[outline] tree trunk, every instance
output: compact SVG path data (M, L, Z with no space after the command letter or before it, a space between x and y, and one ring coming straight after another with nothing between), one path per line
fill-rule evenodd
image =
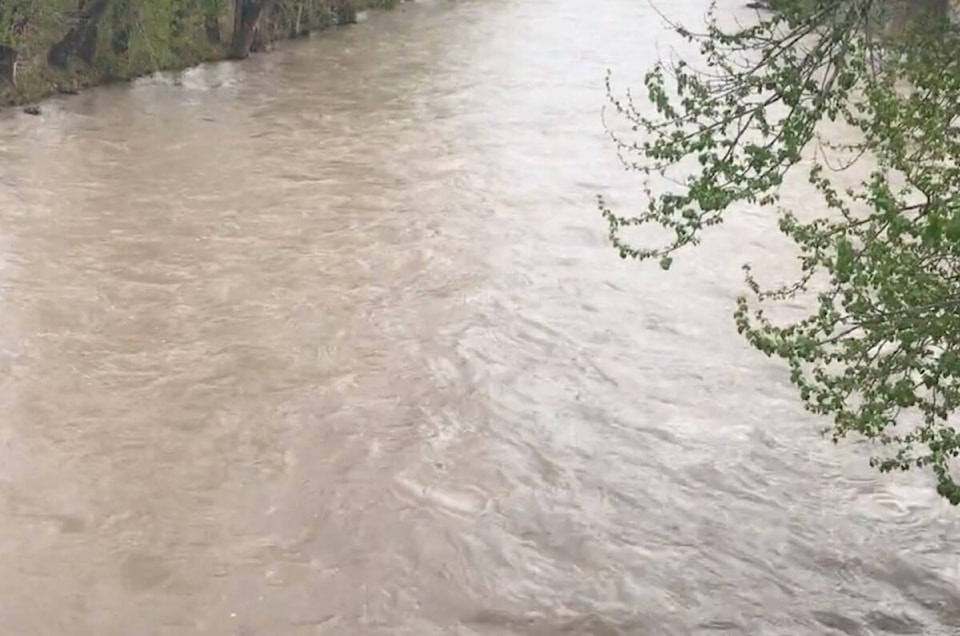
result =
M357 13L355 8L350 0L332 0L332 4L331 9L335 16L336 25L356 24L357 20Z
M67 68L71 56L76 55L86 63L92 63L96 50L98 31L98 24L105 12L110 0L94 0L88 7L85 0L80 0L78 10L78 16L76 25L72 27L62 39L50 47L47 57L48 63L52 66L63 69Z
M262 17L253 33L253 38L249 50L250 53L266 52L271 50L270 25L265 23L265 19Z
M113 52L118 57L126 55L129 50L130 36L129 31L125 28L116 28L111 39L110 45Z
M4 45L0 45L0 80L3 80L12 89L16 89L16 84L19 55L18 51L12 47Z
M234 0L234 6L233 15L234 21L233 28L231 32L231 49L237 37L237 35L242 29L242 14L243 0Z
M77 57L87 64L92 65L95 57L98 40L99 28L97 22L92 22L87 24L82 33L76 48L76 53Z
M220 26L218 16L206 17L204 27L207 40L212 44L220 44L222 40Z
M234 59L244 59L249 56L256 37L262 15L268 12L274 0L236 0L235 11L235 24L230 51L230 57Z
M302 18L304 3L301 1L298 5L296 19L291 33L291 37L301 37L307 35L309 31L302 30Z

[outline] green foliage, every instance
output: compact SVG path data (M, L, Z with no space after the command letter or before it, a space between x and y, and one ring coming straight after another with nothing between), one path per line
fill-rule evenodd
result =
M745 265L749 294L738 299L735 318L739 330L758 351L785 359L805 408L833 421L828 430L835 442L853 432L879 445L870 463L882 471L926 468L936 476L938 492L954 505L960 503L960 487L951 472L951 463L960 453L960 437L950 421L960 402L960 169L955 158L960 156L960 31L940 14L920 11L895 22L870 0L835 0L827 2L778 4L781 12L758 17L756 24L723 30L713 11L705 32L695 33L674 24L677 34L700 47L701 60L656 65L646 76L648 110L609 91L611 105L642 139L633 142L613 135L627 166L643 173L649 204L636 216L621 216L600 200L613 244L622 257L657 261L668 269L678 249L699 243L704 232L744 203L766 206L779 216L779 228L799 248L799 271L796 282L782 287L764 289ZM793 211L779 207L781 183L801 169L823 200L823 213L809 219L811 210ZM648 226L666 228L671 239L658 246L641 248L627 239L626 230ZM805 297L811 312L800 320L781 322L768 317L772 305ZM818 129L828 120L857 130L857 143L840 145L819 138ZM837 173L855 161L867 162L870 175L854 188L840 188ZM664 177L675 179L679 170L682 187L664 193L653 190ZM838 157L847 157L846 165L835 166Z
M196 0L195 4L199 9L200 13L206 18L217 18L223 15L227 9L227 4L226 0Z
M43 33L58 29L67 22L72 11L76 10L76 3L69 0L2 0L0 4L0 44L17 49L29 48L43 38Z
M275 37L281 37L286 34L300 35L294 32L298 26L302 32L328 28L336 25L337 20L331 4L328 0L285 0L275 4L270 17L271 30Z
M11 2L7 3L0 3L0 46L7 46L13 48L18 48L21 39L21 35L16 28L17 23L23 19L23 15L27 12L28 8L25 3L17 2Z
M58 87L69 90L106 79L125 79L164 69L183 67L202 61L224 58L232 29L235 0L107 0L106 10L96 23L95 40L90 64L84 64L76 54L70 56L67 69L53 68L46 63L46 56L51 47L65 38L78 23L77 18L80 0L0 0L0 50L6 47L16 51L22 64L15 92L0 95L0 103L29 101L56 91ZM260 21L260 33L264 40L301 35L333 26L340 22L345 8L390 8L396 0L273 0L265 3L269 8ZM88 0L85 5L88 9L96 0Z

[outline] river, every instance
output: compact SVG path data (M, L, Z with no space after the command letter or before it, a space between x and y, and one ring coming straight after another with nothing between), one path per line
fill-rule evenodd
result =
M601 191L622 207L642 203L639 180L622 170L601 124L604 72L612 67L621 86L639 87L644 70L670 42L652 6L637 0L425 0L241 63L214 64L49 102L42 117L0 113L0 632L13 636L397 634L426 635L956 634L960 628L960 513L939 501L926 474L877 477L865 463L870 450L853 441L835 447L818 436L819 422L802 413L782 365L753 352L736 334L731 315L747 259L776 276L794 267L769 215L745 210L667 272L620 260L609 246L593 198ZM670 14L696 20L705 3L683 0Z

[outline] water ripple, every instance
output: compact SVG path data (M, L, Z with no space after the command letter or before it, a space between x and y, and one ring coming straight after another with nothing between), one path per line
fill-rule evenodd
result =
M665 634L955 634L960 627L955 512L940 501L922 473L879 477L866 466L867 445L831 446L797 404L782 367L745 347L729 319L747 258L776 277L790 274L771 218L746 210L668 274L620 261L607 245L593 197L602 190L621 206L638 205L636 181L622 172L599 121L605 70L635 85L668 36L647 4L616 0L602 6L570 0L424 0L239 64L215 64L51 102L43 119L0 115L0 402L5 416L0 425L0 622L5 633L71 634ZM697 19L703 7L685 1L670 8L680 18ZM806 200L790 187L784 200Z

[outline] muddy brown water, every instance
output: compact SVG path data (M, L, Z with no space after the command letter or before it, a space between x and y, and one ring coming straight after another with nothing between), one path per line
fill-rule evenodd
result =
M638 203L639 182L621 170L600 123L605 68L633 86L670 40L647 2L560 0L432 0L240 63L217 64L50 102L39 119L7 111L0 121L0 634L15 636L95 635L518 634L960 634L959 512L941 504L922 473L879 478L866 466L867 449L853 442L835 448L818 437L818 423L801 413L781 366L745 347L730 318L745 259L775 274L793 267L768 215L745 211L668 273L620 261L608 246L592 197L604 191L622 206ZM703 3L685 0L669 11L692 20L703 14Z

